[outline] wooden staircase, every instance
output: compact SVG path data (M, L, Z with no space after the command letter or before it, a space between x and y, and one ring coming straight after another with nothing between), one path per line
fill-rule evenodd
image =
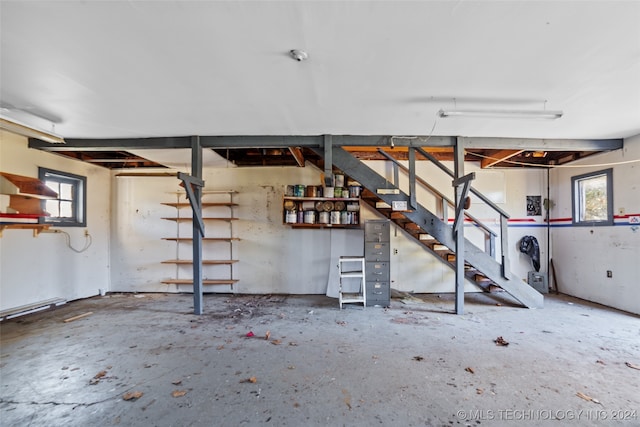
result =
M393 211L391 207L394 201L407 202L410 207L410 196L346 151L339 147L332 147L332 164L341 170L345 175L358 182L364 187L361 196L363 201L396 224L429 252L453 269L455 258L455 243L451 225L418 203L414 209L404 211ZM543 308L543 295L520 279L513 278L505 261L499 262L490 254L479 248L466 238L464 245L465 275L468 279L487 291L499 288L507 292L527 308ZM313 149L318 155L324 156L323 149Z

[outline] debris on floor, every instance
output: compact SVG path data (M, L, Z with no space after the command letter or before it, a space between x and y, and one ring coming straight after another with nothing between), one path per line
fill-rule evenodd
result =
M185 390L174 390L171 395L175 398L185 396L187 393L187 391Z
M253 337L254 335L255 334L251 331L249 331L246 335L246 337Z
M471 367L466 367L465 370L466 371L472 374L475 374L475 372L473 368Z
M182 384L182 380L175 380L173 381L172 382L173 385L178 385Z
M345 397L344 398L344 402L350 411L352 409L351 400L351 396L349 392L345 389L342 389L342 392Z
M94 377L90 379L89 384L91 385L95 385L99 383L101 379L105 378L107 374L107 371L105 370L101 370L103 371L98 372Z
M638 370L640 370L640 365L636 365L629 362L625 362L625 365L630 368Z
M103 370L99 372L92 378L97 379L101 378L105 376L106 376L107 372L106 370Z
M413 360L417 361L421 361L424 360L424 357L420 356L415 356L414 355Z
M476 394L480 394L479 395L484 393L484 390L481 388L476 388Z
M498 336L494 341L498 346L508 346L509 344L502 336Z
M583 393L579 392L577 392L576 395L577 396L587 401L590 401L597 404L600 404L600 402L596 399L589 396Z
M252 376L252 377L241 380L240 383L255 383L257 382L257 378L254 376Z
M265 340L269 340L270 336L271 336L271 332L268 330L265 335Z
M93 314L93 312L88 312L68 318L63 320L64 323L68 323L74 321L88 316Z
M137 391L133 391L135 392L128 392L123 395L123 400L128 401L134 401L138 399L143 396L143 392Z

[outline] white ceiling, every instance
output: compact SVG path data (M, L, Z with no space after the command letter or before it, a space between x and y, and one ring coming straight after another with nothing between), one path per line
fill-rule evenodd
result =
M0 94L5 113L36 124L37 120L21 113L25 111L54 120L56 133L68 138L95 138L206 135L315 135L320 134L395 135L448 135L531 138L580 138L593 139L627 137L640 133L640 1L160 1L0 1L1 53ZM564 110L564 117L556 121L461 118L436 119L439 108L541 109ZM305 49L310 58L298 63L288 55L289 49Z

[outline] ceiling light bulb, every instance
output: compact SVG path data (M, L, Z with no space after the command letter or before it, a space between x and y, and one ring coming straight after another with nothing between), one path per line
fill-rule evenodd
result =
M296 49L292 49L294 50L290 50L290 53L291 57L299 62L308 59L308 54L304 51Z

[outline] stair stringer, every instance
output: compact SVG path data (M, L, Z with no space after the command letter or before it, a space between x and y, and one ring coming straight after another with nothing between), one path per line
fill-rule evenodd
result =
M526 307L531 308L543 308L544 296L520 279L506 279L502 274L502 265L467 239L465 239L464 260L496 284ZM359 182L362 186L375 194L379 198L390 205L395 201L405 201L409 203L410 197L400 189L397 194L379 194L378 189L398 189L393 184L346 151L339 147L333 147L332 156L332 163L346 175ZM440 244L444 245L455 253L455 242L451 227L431 212L419 204L412 212L403 212L404 216L436 239ZM324 150L313 148L315 152L323 158Z

